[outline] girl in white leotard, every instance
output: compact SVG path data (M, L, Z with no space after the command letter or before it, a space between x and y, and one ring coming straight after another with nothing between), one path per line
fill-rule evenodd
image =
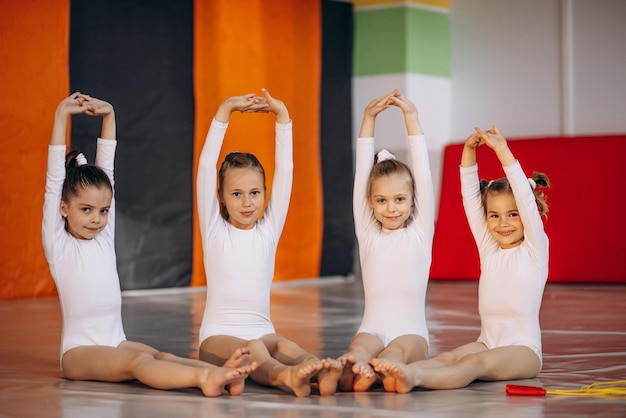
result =
M449 389L463 387L475 380L507 380L533 378L540 372L542 363L539 311L548 272L548 241L541 218L548 210L542 193L534 188L549 186L548 178L543 173L534 173L533 178L528 180L497 127L487 131L476 129L476 133L466 140L460 168L463 201L470 228L477 244L480 257L481 271L479 286L479 312L481 319L481 332L478 340L437 356L432 359L405 366L378 360L371 361L375 370L396 379L398 392L407 392L416 386L434 389ZM476 149L479 145L485 145L494 151L503 167L506 177L489 182L477 180Z
M116 127L113 107L107 102L79 93L75 93L60 102L56 110L49 151L42 231L44 250L59 296L63 317L63 326L61 348L61 367L65 377L74 380L97 380L115 382L136 379L154 388L167 389L199 387L206 396L220 396L227 386L230 394L239 394L243 390L245 377L257 366L250 363L250 352L244 348L237 351L228 362L227 367L214 367L198 360L186 359L159 351L142 343L127 341L122 325L121 310L121 295L114 244L115 216L115 203L113 193L113 172L116 143ZM68 117L77 114L101 116L103 121L101 136L98 140L95 166L87 163L86 158L75 150L68 154L66 167L66 130Z
M247 346L253 359L260 367L249 376L259 383L282 388L298 396L309 396L311 380L317 379L321 396L335 393L341 369L340 361L332 359L321 360L304 350L295 343L276 333L270 318L270 289L273 278L276 249L286 219L291 191L293 167L292 156L292 125L287 108L283 102L274 98L264 89L264 96L249 95L229 97L219 106L211 125L200 157L197 181L197 200L207 281L207 300L200 331L200 359L220 366L238 347ZM235 110L243 113L258 112L271 112L276 114L276 156L272 190L268 206L261 218L266 192L264 170L257 158L250 153L234 152L227 155L216 180L216 166L230 117Z
M365 299L365 308L361 324L347 351L340 359L346 366L340 382L341 390L365 391L378 379L368 361L376 357L393 360L404 364L427 358L429 337L425 316L425 298L430 266L434 223L434 197L427 150L416 106L398 91L394 91L374 100L366 106L357 145L354 196L354 218L356 235L358 240ZM390 153L382 150L374 164L374 125L377 114L392 106L402 109L408 136L408 142L411 159L411 168L395 159ZM382 382L386 390L395 392L395 381L384 376Z

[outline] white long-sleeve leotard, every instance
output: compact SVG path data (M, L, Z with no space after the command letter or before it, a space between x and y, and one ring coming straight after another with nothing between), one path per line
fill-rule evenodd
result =
M60 207L62 188L66 173L65 168L66 145L49 145L47 175L42 227L42 239L46 258L59 295L63 319L61 350L61 358L66 351L79 346L102 345L116 347L126 339L122 324L121 309L121 294L114 243L115 217L115 203L113 198L110 207L107 226L92 240L83 240L73 237L65 228L65 222L60 213ZM103 169L113 183L113 170L116 145L116 140L98 139L97 146L96 165Z
M374 159L374 138L358 138L357 143L353 209L356 235L358 239L365 301L364 315L358 332L365 332L378 336L386 346L390 341L401 335L414 334L422 336L428 344L429 339L425 313L425 298L432 256L432 242L434 230L434 196L426 144L423 135L408 136L412 172L415 180L414 201L414 214L407 227L392 231L383 229L375 217L367 201L367 183Z
M544 289L548 274L548 251L549 243L537 206L533 191L518 161L511 165L503 167L512 189L521 220L524 226L524 239L519 246L503 250L489 232L481 199L477 165L460 169L463 201L466 214L471 230L477 245L480 258L481 274L479 284L479 312L481 320L481 331L478 341L484 344L490 349L503 346L522 345L529 347L542 359L539 314Z
M263 217L257 221L252 229L246 230L235 228L221 216L216 193L216 166L228 124L213 119L200 157L197 180L197 201L207 283L207 299L199 337L200 343L212 335L229 335L248 340L276 332L270 318L270 290L274 274L276 250L287 215L291 191L293 170L292 151L292 124L276 124L275 168L270 199Z

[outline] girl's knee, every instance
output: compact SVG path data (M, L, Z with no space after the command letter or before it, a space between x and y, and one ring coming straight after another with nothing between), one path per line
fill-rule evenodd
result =
M470 367L475 369L482 368L486 367L486 364L484 360L484 356L482 356L477 353L471 353L464 356L457 361Z
M169 361L171 362L177 360L178 357L175 355L170 353L162 352L157 352L154 356L155 359L165 361Z
M384 357L382 358L403 356L405 352L404 347L398 344L395 344L392 342L379 353L378 357Z
M135 352L134 352L132 357L130 361L132 368L133 368L140 364L157 359L156 355L160 354L159 353L155 354L153 354L146 352L141 351L137 351Z
M442 362L448 365L452 364L459 361L460 360L458 356L451 352L446 352L438 354L434 358L434 359Z
M249 349L251 353L253 353L261 351L266 351L267 349L265 345L261 340L257 339L255 339L247 341L246 345Z
M286 339L282 339L277 341L277 350L281 352L289 351L294 350L298 350L301 348L294 342Z

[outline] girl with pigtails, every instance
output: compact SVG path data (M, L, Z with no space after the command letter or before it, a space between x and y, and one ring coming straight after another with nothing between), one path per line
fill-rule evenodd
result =
M548 179L543 173L536 173L528 179L496 126L486 131L479 129L466 140L462 155L460 171L463 202L470 229L477 245L480 258L481 274L479 284L479 312L481 320L481 331L477 340L427 360L406 365L384 360L372 360L372 365L378 373L395 378L397 391L405 394L415 387L435 389L451 389L463 387L476 380L496 381L535 378L543 366L539 313L548 273L548 239L541 219L548 211L543 192L536 189L550 186ZM494 151L502 166L506 177L490 181L479 181L475 149L483 145Z

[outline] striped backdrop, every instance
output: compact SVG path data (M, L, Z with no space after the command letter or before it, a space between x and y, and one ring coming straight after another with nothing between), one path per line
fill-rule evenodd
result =
M3 179L0 189L0 299L53 295L55 291L41 247L41 221L47 148L55 106L72 91L81 91L109 101L115 105L119 140L116 162L117 227L116 241L120 279L124 289L203 285L205 280L194 199L195 170L208 126L219 102L231 95L258 92L264 87L287 104L294 123L294 185L289 214L277 255L276 281L351 273L354 247L351 216L352 155L351 142L352 5L344 2L309 0L274 1L186 0L125 0L98 2L86 0L0 0L0 48L4 52L0 57L0 115L3 150L0 154ZM270 115L233 115L223 151L238 149L256 153L271 179L273 168L273 119ZM67 143L79 147L92 159L100 121L86 116L74 117Z

